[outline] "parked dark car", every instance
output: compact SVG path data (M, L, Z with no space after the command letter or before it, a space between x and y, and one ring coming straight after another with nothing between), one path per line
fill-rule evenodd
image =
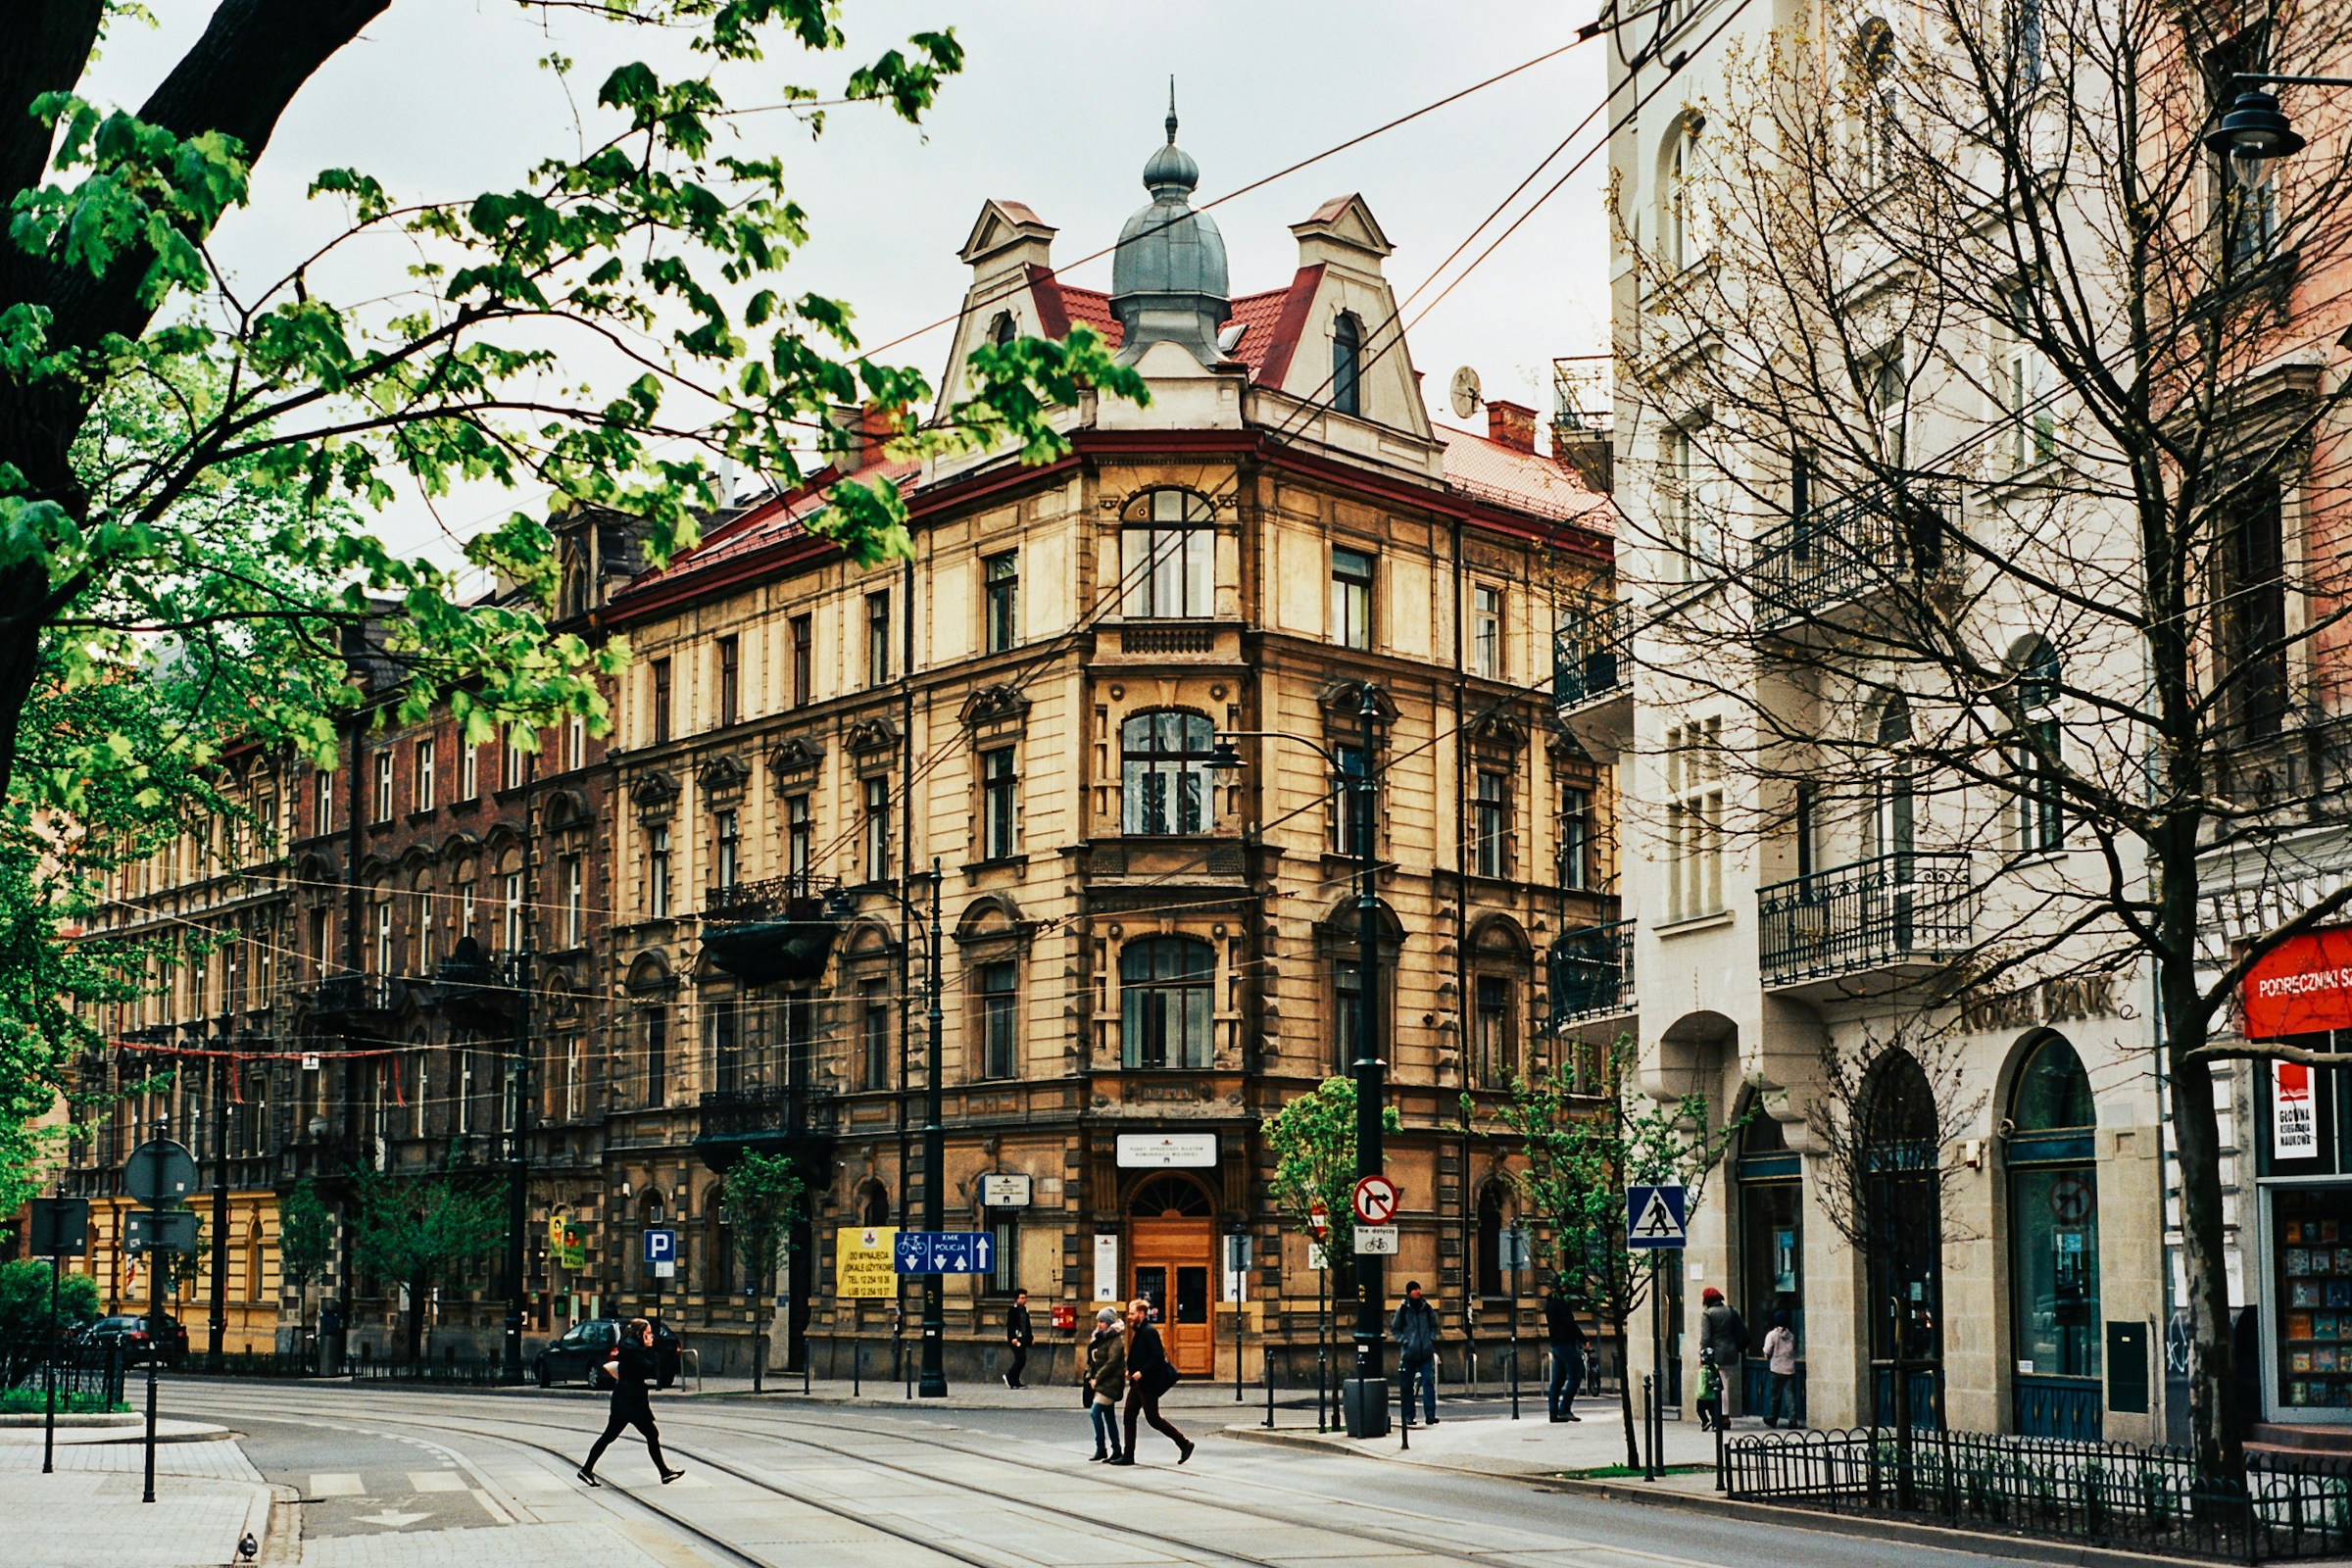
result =
M125 1365L142 1364L154 1356L165 1366L177 1366L187 1358L190 1341L185 1327L169 1314L121 1314L101 1318L74 1333L68 1348L76 1360L94 1361L104 1358L119 1346Z
M542 1388L564 1382L583 1381L594 1389L609 1389L612 1384L602 1368L612 1356L623 1319L603 1318L577 1324L541 1350L532 1363L536 1380ZM664 1320L655 1319L654 1348L660 1387L668 1389L676 1384L680 1360L680 1340Z

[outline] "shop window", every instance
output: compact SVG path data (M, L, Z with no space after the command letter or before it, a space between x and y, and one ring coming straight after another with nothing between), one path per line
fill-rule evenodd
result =
M2013 1090L2006 1155L2009 1177L2012 1327L2018 1383L2017 1429L2028 1436L2098 1439L2102 1327L2099 1291L2099 1214L2094 1144L2095 1112L2088 1080L2076 1052L2064 1038L2050 1035L2034 1047Z

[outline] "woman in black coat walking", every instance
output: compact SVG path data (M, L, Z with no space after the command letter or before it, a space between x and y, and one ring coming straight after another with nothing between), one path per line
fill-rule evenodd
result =
M1107 1464L1134 1465L1139 1416L1178 1446L1180 1465L1192 1458L1196 1446L1159 1413L1158 1400L1178 1380L1178 1375L1165 1350L1162 1339L1151 1320L1151 1303L1142 1298L1130 1302L1126 1354L1128 1390L1124 1412L1125 1452Z
M666 1466L650 1404L649 1386L660 1377L653 1348L653 1329L650 1320L641 1317L629 1320L623 1329L612 1360L606 1362L605 1371L614 1382L608 1424L576 1473L579 1480L591 1488L602 1486L594 1472L597 1462L624 1429L633 1426L644 1436L652 1459L663 1485L677 1480L684 1471Z

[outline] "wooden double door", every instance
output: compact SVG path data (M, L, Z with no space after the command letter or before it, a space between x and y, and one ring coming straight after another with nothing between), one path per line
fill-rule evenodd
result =
M1207 1218L1141 1217L1130 1219L1130 1298L1151 1301L1167 1350L1178 1371L1189 1377L1210 1378L1215 1370L1213 1292L1216 1280L1217 1242L1213 1221Z

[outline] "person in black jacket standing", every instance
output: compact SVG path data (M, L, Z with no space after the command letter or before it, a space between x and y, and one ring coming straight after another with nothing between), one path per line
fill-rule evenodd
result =
M1573 1400L1587 1374L1587 1338L1576 1315L1564 1282L1555 1276L1549 1287L1544 1304L1546 1339L1553 1362L1546 1398L1551 1422L1573 1422L1582 1419L1573 1411Z
M1151 1320L1152 1307L1148 1299L1138 1298L1130 1303L1126 1351L1128 1391L1124 1411L1125 1452L1106 1463L1131 1466L1135 1461L1139 1415L1179 1446L1179 1465L1189 1461L1197 1446L1159 1413L1158 1399L1179 1381L1179 1375L1167 1355L1160 1335Z
M649 1385L658 1379L651 1321L642 1317L630 1319L624 1327L612 1360L607 1362L604 1371L614 1381L609 1422L576 1474L581 1483L593 1488L602 1484L594 1473L598 1461L624 1429L633 1426L645 1437L650 1455L663 1484L677 1480L684 1471L666 1466L650 1405Z
M1024 1290L1016 1290L1007 1317L1007 1341L1012 1357L1003 1379L1009 1389L1020 1389L1030 1347L1035 1339L1027 1302L1028 1293Z

